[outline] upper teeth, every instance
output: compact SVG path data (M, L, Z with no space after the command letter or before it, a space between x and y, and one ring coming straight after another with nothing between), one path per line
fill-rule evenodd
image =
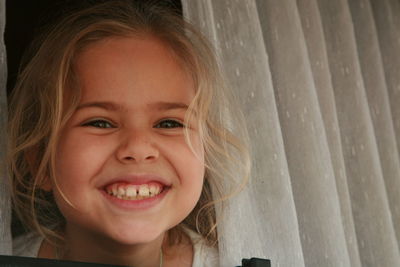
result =
M151 184L134 185L118 184L112 184L114 185L110 186L106 189L108 194L109 194L121 199L132 200L137 200L145 198L152 197L159 194L160 193L162 189L161 185Z

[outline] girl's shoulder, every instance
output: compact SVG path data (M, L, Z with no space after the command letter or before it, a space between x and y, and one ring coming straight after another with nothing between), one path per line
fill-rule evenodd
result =
M24 234L17 237L13 239L13 255L16 256L33 257L37 257L40 247L44 238L39 235L31 232L31 233Z
M193 256L193 262L192 267L201 267L205 266L210 267L218 267L219 265L219 261L218 252L216 248L215 247L211 247L207 245L203 237L195 232L189 229L185 228L185 232L190 238L192 242L193 246L194 255Z

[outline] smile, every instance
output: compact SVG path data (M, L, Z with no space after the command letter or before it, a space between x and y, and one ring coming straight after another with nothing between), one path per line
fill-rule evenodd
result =
M164 185L154 182L145 184L137 185L126 183L115 183L110 185L105 188L105 190L109 195L120 199L127 200L141 200L154 197L160 194L163 190Z

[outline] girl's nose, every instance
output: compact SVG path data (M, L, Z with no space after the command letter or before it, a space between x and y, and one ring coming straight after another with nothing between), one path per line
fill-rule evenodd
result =
M125 136L121 137L121 141L116 154L118 160L124 164L146 162L150 162L156 160L159 156L159 151L156 146L156 145L151 139L148 133L135 131L135 132L126 134Z

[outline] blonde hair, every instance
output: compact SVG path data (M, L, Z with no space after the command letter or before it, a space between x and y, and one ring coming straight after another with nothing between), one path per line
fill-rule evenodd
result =
M57 244L63 240L59 233L65 222L54 201L52 194L40 189L46 178L54 179L55 152L60 131L77 106L80 96L79 86L73 68L73 63L77 55L90 44L106 38L136 36L145 34L154 36L170 47L182 64L192 76L196 87L196 95L187 115L187 120L195 114L205 151L205 179L201 196L195 208L181 224L169 231L172 242L179 242L182 231L182 225L198 232L211 244L215 244L218 239L216 228L217 220L215 204L221 202L242 189L249 175L249 157L246 147L247 135L240 111L232 103L232 96L224 85L214 54L205 40L192 26L170 11L151 1L127 1L113 0L84 9L67 16L34 43L30 52L29 60L23 67L19 74L16 86L12 94L9 113L9 139L8 164L12 185L13 207L20 219L30 230L37 231L50 241ZM68 99L64 99L66 90L70 90ZM186 131L186 140L190 146L190 139Z

